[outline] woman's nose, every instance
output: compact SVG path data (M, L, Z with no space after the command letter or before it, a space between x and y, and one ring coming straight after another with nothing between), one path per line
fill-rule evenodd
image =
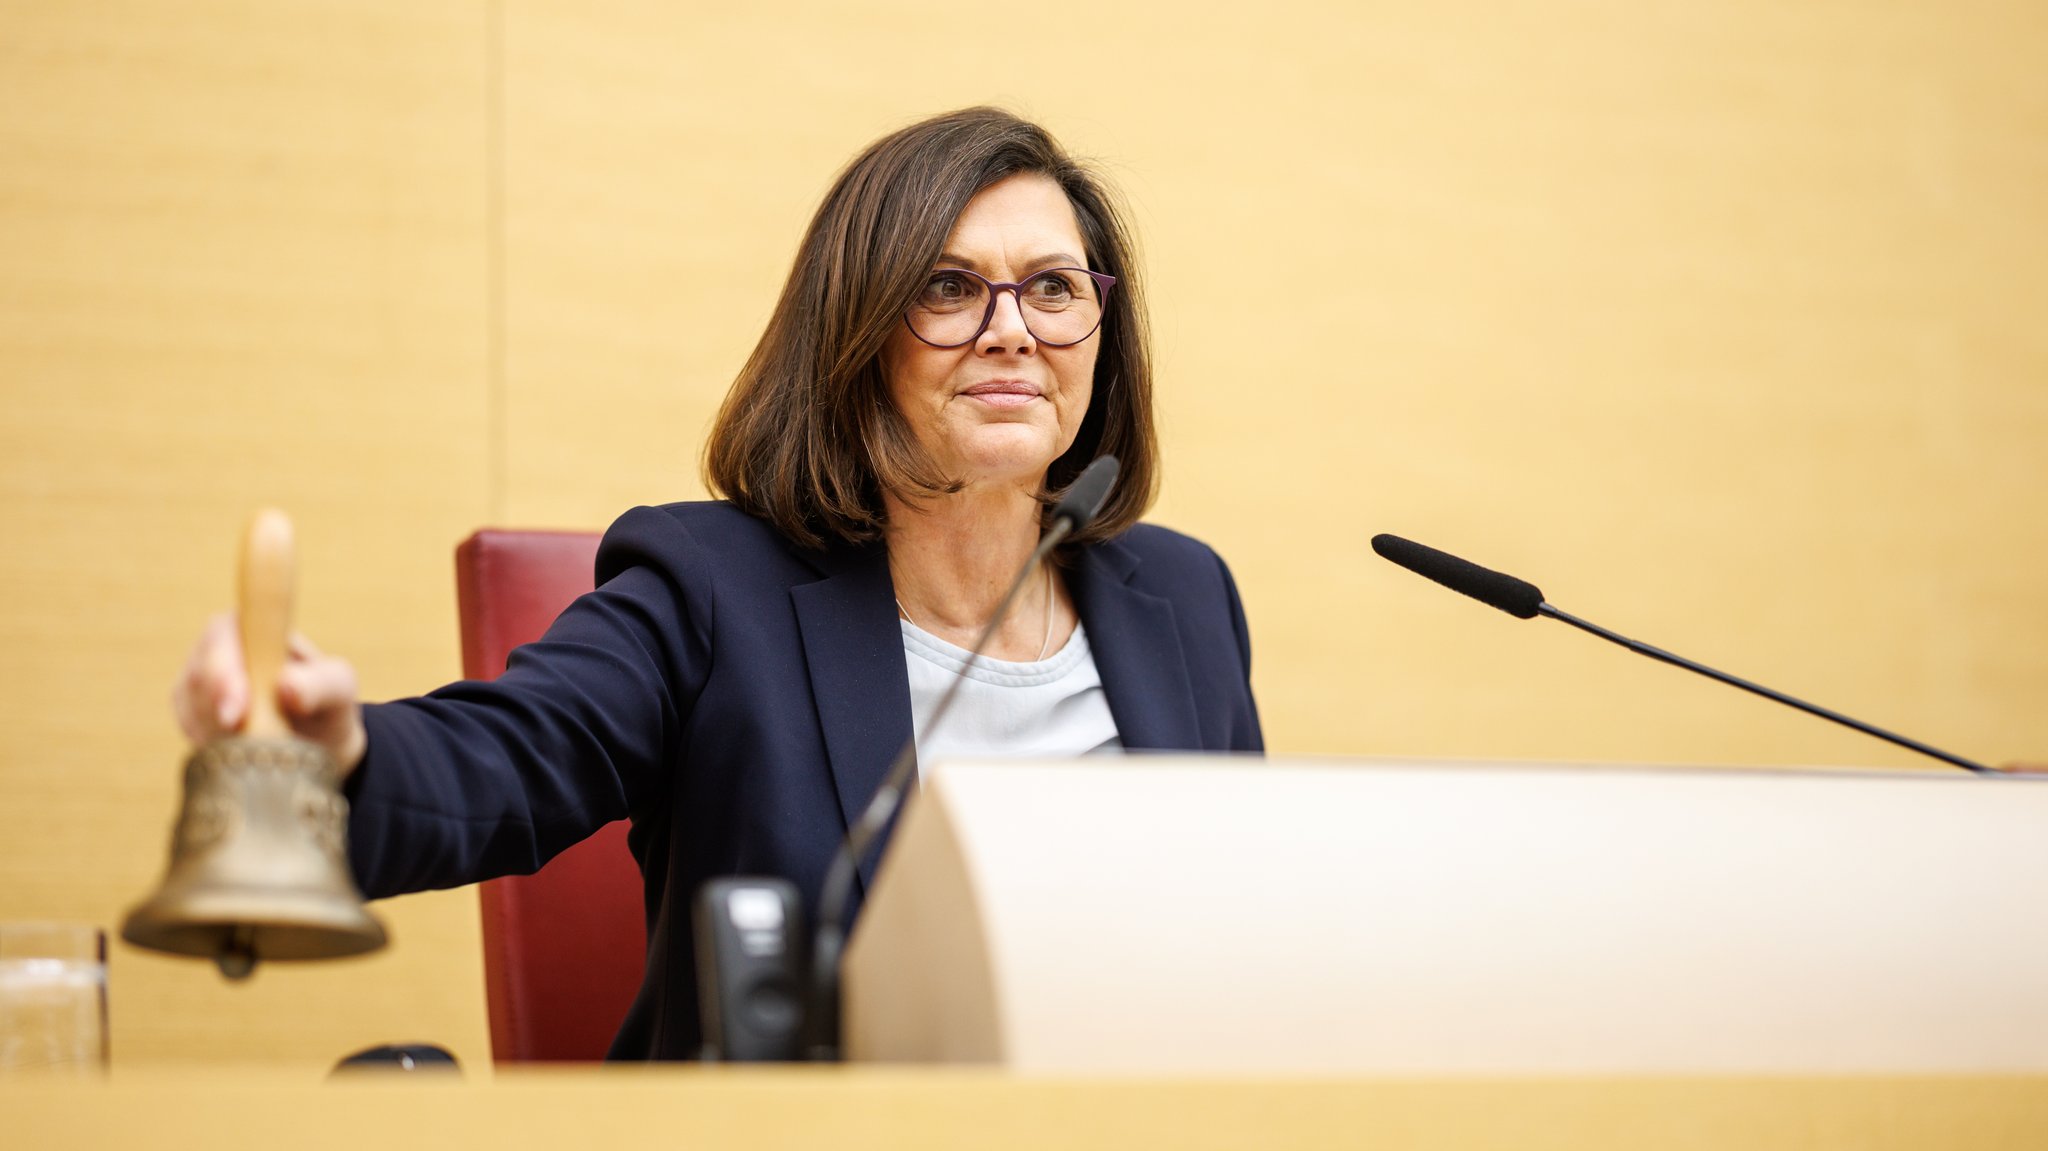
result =
M1024 355L1035 349L1035 340L1024 320L1020 301L1015 288L998 292L994 301L994 308L976 349L982 352L1005 352Z

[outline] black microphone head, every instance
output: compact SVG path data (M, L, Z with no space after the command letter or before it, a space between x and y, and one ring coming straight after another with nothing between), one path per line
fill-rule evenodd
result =
M1485 568L1444 552L1389 534L1378 534L1371 539L1372 547L1383 558L1449 588L1523 619L1534 618L1544 601L1543 593L1534 585L1512 576Z
M1103 455L1091 462L1071 484L1052 510L1052 523L1064 518L1071 522L1070 534L1083 530L1101 510L1116 482L1121 467L1115 456Z

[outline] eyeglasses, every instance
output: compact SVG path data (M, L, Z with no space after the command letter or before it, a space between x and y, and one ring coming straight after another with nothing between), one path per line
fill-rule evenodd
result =
M1086 340L1101 325L1107 297L1117 277L1077 268L1054 268L1034 274L1020 283L995 282L965 269L941 269L933 272L905 314L906 324L918 339L937 348L956 348L975 342L991 323L999 294L1007 290L1015 295L1025 327L1037 342L1052 347L1070 346Z

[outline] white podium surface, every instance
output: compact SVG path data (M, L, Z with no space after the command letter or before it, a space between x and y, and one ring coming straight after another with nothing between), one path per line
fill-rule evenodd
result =
M855 1060L993 1063L1024 1071L1259 1074L1975 1074L2048 1072L2048 781L1913 772L1781 771L1129 757L1115 761L943 765L906 812L846 956L846 1049Z

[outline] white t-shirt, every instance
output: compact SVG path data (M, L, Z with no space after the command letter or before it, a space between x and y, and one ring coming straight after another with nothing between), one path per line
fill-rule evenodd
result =
M927 737L928 722L940 700L966 666L970 653L906 620L899 620L905 650L919 768L953 759L984 758L1061 757L1121 750L1121 743L1084 630L1079 623L1063 648L1044 660L1025 663L982 658L969 673L935 739Z

